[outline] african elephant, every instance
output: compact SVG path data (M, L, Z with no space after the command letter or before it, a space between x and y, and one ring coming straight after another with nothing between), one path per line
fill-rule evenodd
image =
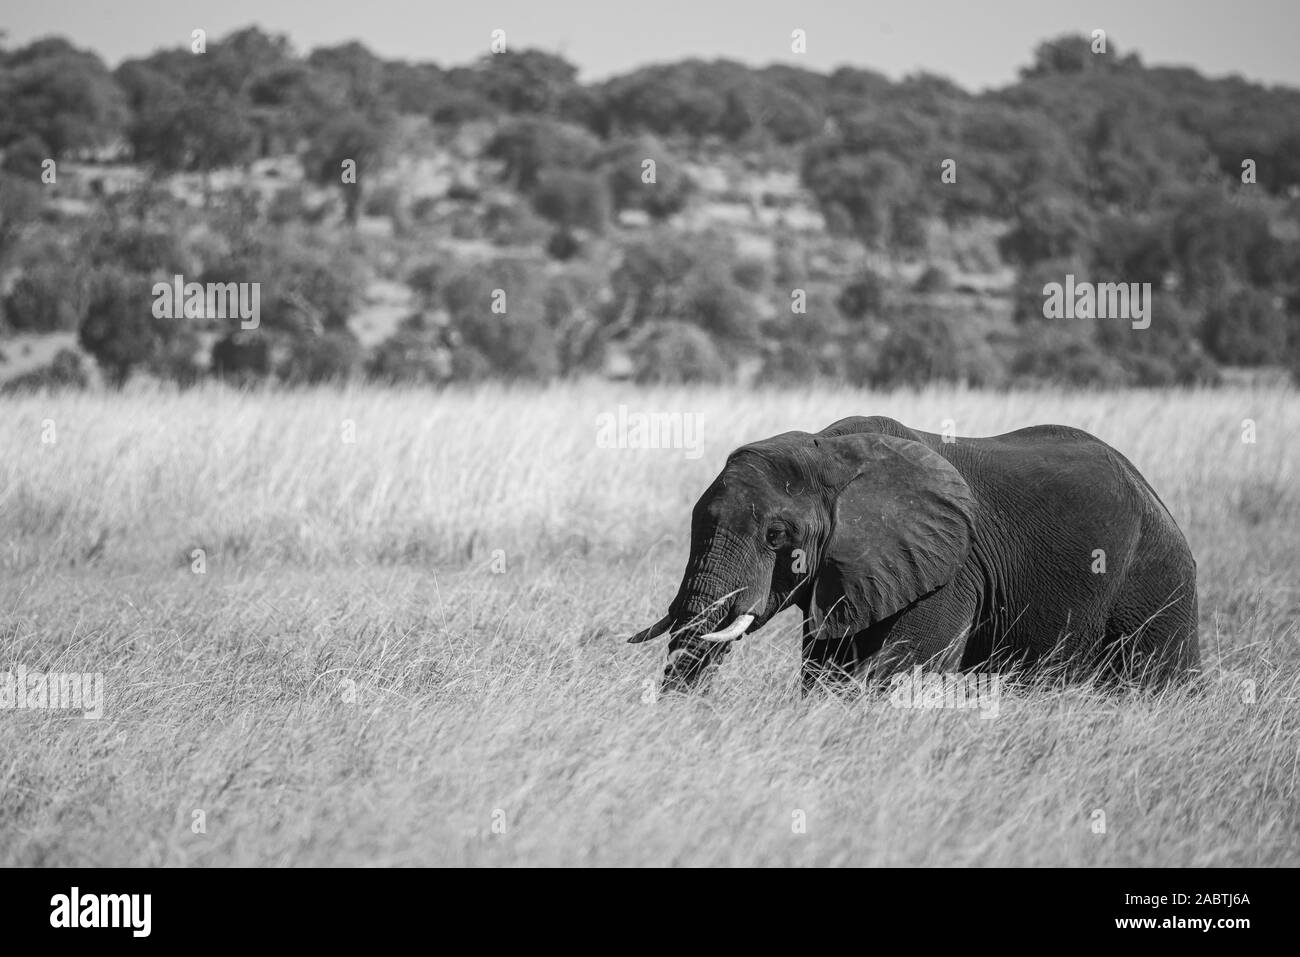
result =
M676 596L663 619L628 640L635 643L670 634L664 689L697 687L741 636L759 629L784 607L797 606L803 614L802 675L804 690L857 677L884 677L921 665L948 671L1003 671L1159 687L1193 674L1199 665L1195 560L1171 514L1131 462L1104 442L1078 429L1045 424L985 438L946 437L909 429L893 419L878 416L845 418L816 434L789 432L736 449L693 509L689 558Z

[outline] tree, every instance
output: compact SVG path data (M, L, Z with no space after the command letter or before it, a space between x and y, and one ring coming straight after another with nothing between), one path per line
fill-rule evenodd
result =
M1141 66L1136 54L1121 58L1113 42L1108 37L1106 53L1094 53L1092 38L1077 34L1066 34L1040 43L1035 51L1033 64L1020 70L1021 79L1031 79L1055 76L1066 76L1124 68L1135 68Z
M343 330L361 302L366 279L363 265L347 251L317 239L315 243L258 243L212 265L199 278L200 283L260 282L261 328L298 337L318 336L327 331Z
M554 378L560 371L558 336L546 319L544 290L540 274L534 267L518 261L504 259L454 273L442 286L442 298L450 317L448 340L453 356L453 373L457 379L488 372L505 378L544 381ZM497 288L506 292L505 312L493 311Z
M606 181L598 175L574 170L551 170L544 174L533 198L534 209L541 215L565 230L586 229L596 233L602 232L607 224L610 213L610 200Z
M21 179L32 185L40 181L46 159L53 159L53 151L36 135L28 135L16 141L5 148L3 158L3 170L17 179Z
M164 171L185 170L194 147L189 130L189 110L186 91L179 82L151 64L141 61L128 61L118 68L117 77L130 103L132 117L127 129L127 138L137 162L149 163Z
M88 378L82 362L82 356L74 350L63 348L56 353L49 364L11 379L0 385L0 392L7 393L62 389L84 389L88 383Z
M19 276L3 299L3 317L12 330L45 333L76 329L80 318L80 295L76 282L69 282L68 263L30 269Z
M388 103L384 93L386 71L384 61L359 42L351 41L336 46L315 48L308 56L307 63L326 83L330 91L330 101L341 111L372 116L388 112Z
M39 219L44 205L43 187L36 182L0 171L0 264L4 263L17 245L26 228Z
M161 172L198 171L208 176L213 170L245 162L257 152L260 137L249 103L217 85L201 93L185 87L174 78L146 62L135 61L124 64L117 73L133 109L133 117L126 132L136 160L153 165ZM189 74L190 82L199 83Z
M544 171L551 169L575 170L588 164L599 148L599 142L585 129L553 120L529 117L513 120L503 125L484 148L484 157L502 162L504 179L517 191L528 195L537 188Z
M386 130L360 113L350 113L340 116L326 125L312 137L304 162L308 177L321 185L335 185L341 188L347 222L356 225L366 184L376 173L382 160L386 143Z
M271 371L270 345L266 336L257 331L236 330L227 334L213 345L210 359L212 373L223 380L238 384L246 384L268 377Z
M604 105L600 115L603 127L613 133L649 132L663 136L682 134L697 139L720 130L727 113L727 77L710 65L696 59L680 63L647 67L608 81L601 88L600 92Z
M555 115L561 104L577 87L577 68L559 56L538 50L528 49L485 55L477 65L480 87L486 99L507 112L540 115Z
M723 253L718 250L704 248L665 229L656 231L651 237L632 241L625 247L622 260L610 277L612 296L610 311L626 323L636 323L655 318L679 318L684 308L682 293L687 278L700 260Z
M641 331L632 344L630 351L635 369L635 380L641 383L719 382L729 380L732 371L721 356L711 337L703 329L685 322L666 320L651 324Z
M683 210L695 191L695 185L685 170L682 160L654 137L644 135L617 140L595 160L595 165L605 173L610 189L611 197L616 210L642 210L656 220L663 220ZM647 182L647 160L654 161L654 182Z
M430 105L448 85L443 70L435 64L429 63L414 64L403 61L385 61L382 65L382 86L385 99L401 114L427 114Z
M146 276L112 271L99 271L91 278L85 315L80 326L79 340L82 347L94 357L112 384L119 387L126 382L134 368L144 365L161 356L177 332L177 319L157 319L152 314L151 280Z
M869 316L878 316L884 306L887 290L884 278L874 270L864 267L853 280L842 289L836 301L837 307L842 315L851 319L860 320Z
M360 346L355 336L348 329L335 329L316 335L306 335L298 337L294 340L289 354L281 364L277 371L281 379L292 384L316 384L324 382L343 382L349 380L360 368L362 359Z
M1282 306L1281 298L1256 288L1244 287L1221 292L1215 295L1208 307L1203 321L1202 342L1213 357L1226 364L1252 366L1276 363L1287 351L1287 315Z
M842 224L867 247L891 250L921 249L925 242L924 222L929 212L933 191L919 191L914 169L889 152L874 150L865 154L854 154L835 147L825 152L811 147L804 164L804 182L814 194L827 217L828 225Z
M452 375L451 356L438 335L427 330L404 326L376 347L367 365L367 374L372 378L388 384L408 383L426 385L439 384L449 380Z
M1089 67L1092 55L1089 40L1081 35L1066 35L1040 43L1035 50L1033 64L1021 69L1021 77L1025 79L1049 75L1082 73Z
M772 82L764 82L757 91L757 113L755 125L767 133L777 142L783 144L797 144L805 142L821 132L825 124L825 117L821 108L799 93Z
M1128 322L1096 320L1095 325L1097 341L1105 352L1119 360L1136 386L1216 384L1219 379L1218 368L1202 347L1196 336L1204 320L1199 309L1172 296L1162 296L1157 300L1150 329L1134 330Z
M1001 384L1005 376L1003 364L987 343L959 318L940 312L911 308L896 315L878 353L872 380L874 384L886 387L923 384L940 381L965 382L977 387L995 387Z
M1037 191L1026 197L1018 207L1013 228L999 239L999 248L1004 258L1021 265L1030 265L1046 259L1060 259L1086 254L1092 247L1093 217L1090 209L1073 195L1053 191Z
M49 148L52 158L61 158L73 150L105 146L121 133L128 118L126 103L111 74L96 54L78 49L62 38L46 38L2 56L0 71L0 147L34 135Z
M1280 247L1271 234L1267 215L1260 210L1233 206L1218 189L1188 190L1174 205L1167 224L1169 251L1182 288L1188 295L1199 295L1206 299L1221 289L1240 282L1265 288L1286 277L1280 266Z
M699 264L692 272L683 290L683 301L680 316L683 320L697 325L709 333L712 340L730 351L754 346L757 342L757 323L750 299L731 277L730 263L714 261Z
M259 152L263 156L295 151L303 139L338 113L339 107L333 98L337 93L332 90L327 78L301 61L289 60L260 70L250 79L245 91L249 105L249 122L258 130Z
M1068 325L1056 323L1024 328L1010 366L1011 373L1019 380L1061 386L1103 388L1116 388L1131 384L1134 378L1118 359L1102 350L1095 338L1095 321L1080 320Z

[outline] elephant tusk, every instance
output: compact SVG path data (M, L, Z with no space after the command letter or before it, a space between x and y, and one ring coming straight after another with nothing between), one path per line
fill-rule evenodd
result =
M722 630L699 636L700 640L716 641L720 642L733 640L742 636L755 619L753 614L745 614L736 618L729 626Z
M698 657L684 648L678 648L668 654L666 661L666 666L670 668L675 666L676 662L683 656L688 656L693 658Z

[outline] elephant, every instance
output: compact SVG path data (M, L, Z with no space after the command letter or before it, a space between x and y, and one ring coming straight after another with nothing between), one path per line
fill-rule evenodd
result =
M803 615L801 686L805 693L819 687L846 690L921 667L948 671L1001 673L1062 682L1089 681L1111 687L1164 688L1199 672L1196 564L1185 538L1160 498L1126 457L1086 431L1058 425L1038 425L991 437L944 436L910 429L892 418L855 416L838 421L818 433L787 432L735 450L692 510L688 561L676 595L662 620L627 639L634 644L669 634L663 691L701 690L738 638L756 632L781 610L796 606Z

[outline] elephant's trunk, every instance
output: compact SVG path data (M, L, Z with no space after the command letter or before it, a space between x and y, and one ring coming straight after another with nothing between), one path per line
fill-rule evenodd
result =
M672 632L664 678L665 689L679 689L692 685L718 660L730 650L731 643L745 633L755 620L766 614L771 580L770 561L765 563L750 544L722 528L715 528L692 543L692 552L682 582L666 617Z

